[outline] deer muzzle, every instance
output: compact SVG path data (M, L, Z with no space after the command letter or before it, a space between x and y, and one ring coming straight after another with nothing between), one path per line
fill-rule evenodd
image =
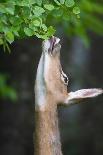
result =
M49 39L44 41L43 44L44 52L47 52L51 55L56 55L54 54L58 52L59 50L60 52L61 45L59 44L60 40L59 38L53 36Z
M60 41L60 39L56 37L52 36L49 40L50 44L50 46L48 50L51 51L53 51L55 47Z

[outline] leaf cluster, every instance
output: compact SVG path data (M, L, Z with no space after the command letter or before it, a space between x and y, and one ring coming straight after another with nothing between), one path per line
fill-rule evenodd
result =
M86 42L88 42L87 31L89 29L100 34L103 34L103 23L101 19L101 18L103 14L103 9L102 2L98 3L98 1L94 0L51 0L1 0L0 5L0 45L2 45L10 51L9 48L8 43L12 43L15 39L20 39L26 37L35 36L42 39L47 39L55 33L55 27L61 25L65 32L69 35L78 35L83 38Z
M53 15L56 10L57 12L53 17L53 18L60 16L60 11L67 11L69 17L71 13L73 16L79 14L80 12L79 6L78 8L74 0L51 0L53 1L47 0L12 0L2 0L0 3L0 44L5 44L5 47L9 48L6 42L8 42L11 44L15 39L32 36L36 36L39 38L46 39L53 35L55 32L55 31L54 27L49 25L47 21L47 18L50 14Z

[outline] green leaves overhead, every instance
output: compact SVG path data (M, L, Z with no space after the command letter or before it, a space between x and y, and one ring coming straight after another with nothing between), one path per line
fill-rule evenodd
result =
M16 38L20 38L33 36L37 36L37 37L42 39L46 39L53 35L55 32L55 31L54 27L50 26L52 23L49 24L48 21L48 17L51 15L56 18L61 17L62 17L64 10L65 12L66 7L67 9L73 7L75 3L74 0L54 0L50 2L49 0L12 0L5 0L4 4L0 2L0 34L1 32L0 39L0 45L5 43L4 48L8 48L9 47L7 43L7 42L11 44ZM70 12L76 14L80 13L78 12L79 8L75 8L72 10L68 10L68 17Z
M13 41L17 39L26 37L35 36L42 39L46 39L53 35L55 32L55 26L57 26L62 27L69 36L72 35L77 35L84 36L86 39L86 30L89 29L96 32L100 34L102 34L103 24L100 18L99 18L103 13L103 7L101 4L91 0L51 0L53 1L47 0L2 0L2 2L0 2L0 45L4 44L4 48L8 48L8 44L6 43L12 43ZM76 23L80 23L80 25L78 24ZM93 25L95 24L96 26Z

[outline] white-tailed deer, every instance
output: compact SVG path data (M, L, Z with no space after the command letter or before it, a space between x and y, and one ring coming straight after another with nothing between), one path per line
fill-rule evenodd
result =
M79 101L85 98L89 98L94 97L102 93L103 93L103 90L94 88L95 89L82 89L75 92L67 92L68 78L64 72L63 72L60 61L60 52L61 46L59 43L60 39L55 37L52 37L46 41L43 42L42 49L42 54L39 63L38 67L37 72L35 87L35 155L62 155L60 137L58 125L57 106L59 104L70 105Z

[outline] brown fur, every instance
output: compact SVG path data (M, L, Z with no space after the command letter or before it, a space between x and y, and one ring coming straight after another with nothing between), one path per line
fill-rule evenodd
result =
M62 155L61 149L60 136L58 127L57 108L56 104L52 104L54 103L52 98L48 97L50 98L47 98L47 105L48 105L45 109L45 111L39 111L41 110L35 111L35 121L36 125L35 130L35 155Z

